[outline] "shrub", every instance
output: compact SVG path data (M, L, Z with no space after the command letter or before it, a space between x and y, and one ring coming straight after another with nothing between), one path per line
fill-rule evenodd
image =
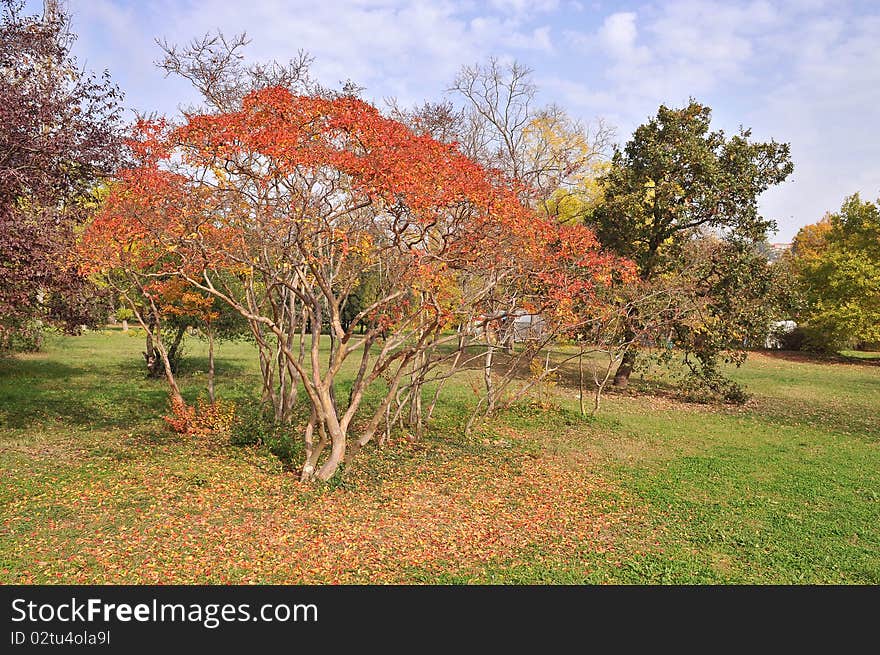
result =
M195 409L185 403L174 398L169 398L170 413L162 417L170 429L174 432L180 434L188 434L195 415Z
M16 324L6 325L0 320L0 354L20 352L36 352L41 349L45 336L42 324L38 321L27 321Z
M272 416L265 406L258 403L250 403L242 406L235 416L230 429L230 442L234 445L244 446L249 445L263 445L274 455L280 459L286 466L290 466L300 457L303 446L301 440L293 426L289 424L277 424Z
M229 437L235 420L236 406L234 402L216 399L214 403L200 399L198 400L194 418L190 427L190 434L198 436L220 436Z
M729 404L742 405L751 397L741 385L723 374L717 367L716 361L713 359L708 361L696 360L687 361L691 373L683 377L681 388L681 392L685 399L692 402L709 403L721 401ZM740 363L729 359L727 363Z
M791 331L778 337L783 350L800 351L820 353L826 353L835 351L835 346L829 336L817 329L809 326L799 326Z

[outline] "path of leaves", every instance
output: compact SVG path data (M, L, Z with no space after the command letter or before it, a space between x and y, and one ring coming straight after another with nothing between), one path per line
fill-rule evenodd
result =
M168 457L142 460L86 462L79 476L46 477L36 493L13 500L4 508L3 539L11 541L6 562L0 564L0 578L9 582L109 583L391 583L441 579L450 575L481 580L480 571L507 566L538 566L562 561L586 573L598 553L613 558L613 541L629 517L618 491L583 468L549 457L509 456L498 461L473 454L440 457L430 448L414 453L409 445L394 446L387 469L356 468L347 474L345 488L316 490L270 468L254 453L192 445Z

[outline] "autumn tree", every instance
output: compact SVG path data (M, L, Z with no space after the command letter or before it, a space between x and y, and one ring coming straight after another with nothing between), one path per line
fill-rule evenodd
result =
M792 245L790 260L805 307L799 317L810 328L818 332L831 348L880 342L880 209L880 202L862 201L857 193L844 201L839 212L827 215L820 223L806 226L799 231Z
M491 313L501 294L515 288L535 308L549 307L550 295L535 287L535 271L549 288L558 288L566 271L548 266L551 245L560 239L557 225L521 204L512 188L494 184L480 166L463 156L456 148L416 134L354 97L298 96L279 86L247 94L240 110L191 116L166 136L144 125L143 151L156 154L155 165L134 170L90 228L86 241L131 232L150 245L152 276L175 275L232 306L265 334L274 336L285 370L295 372L312 412L303 435L306 450L303 479L331 477L345 457L372 440L404 377L422 370L445 344L460 344L462 331L472 335L497 318ZM602 283L616 260L602 257L594 238L576 253L585 285ZM343 307L366 273L375 275L375 300L343 325ZM356 369L347 400L335 397L342 366L354 357ZM379 384L384 390L376 406L363 406L366 390ZM329 352L322 350L321 327L329 325ZM364 334L356 334L356 325L366 323ZM357 423L357 434L351 442L348 433ZM157 189L167 193L162 199L152 196Z
M623 149L615 151L609 171L601 180L604 191L602 202L586 215L587 223L594 227L603 245L635 261L643 281L655 279L684 264L683 252L696 235L709 231L735 240L762 241L773 223L758 212L758 198L763 191L785 180L792 170L788 144L752 141L750 131L743 129L729 138L722 130L710 131L711 109L692 100L686 107L677 110L661 106L656 116L636 129L633 136ZM615 375L615 384L625 388L636 359L636 349L627 352ZM639 317L634 313L630 319L636 323ZM719 317L719 325L724 324L724 317Z
M125 270L127 283L158 308L152 287L177 279L233 308L247 321L258 346L266 403L271 403L277 424L289 424L302 387L310 416L302 433L305 455L301 478L328 480L343 462L401 415L418 435L437 398L446 369L453 371L472 343L498 330L516 307L547 314L555 326L565 324L570 290L584 294L609 282L620 259L601 252L591 231L581 225L562 226L522 201L523 184L509 176L492 174L463 154L457 144L438 141L426 129L413 130L358 99L353 84L336 93L313 83L306 77L306 63L244 69L238 52L246 40L208 36L181 49L166 45L163 67L190 80L204 95L204 104L187 112L179 125L142 120L132 146L140 164L126 172L81 242L86 259L102 270ZM353 360L354 374L345 397L337 397L341 371ZM422 408L423 386L433 379L441 381L426 411Z
M681 318L671 325L666 353L667 358L680 353L689 375L684 379L684 388L703 398L707 393L726 402L740 403L747 399L747 394L741 386L723 374L721 364L742 365L749 349L764 345L771 323L782 316L788 303L789 290L784 269L770 263L762 249L752 240L707 233L686 242L677 258L675 278L682 289L677 301L681 307Z
M456 144L468 157L479 162L499 180L515 187L518 198L524 204L558 223L570 222L594 202L597 196L596 179L604 164L612 130L600 120L590 125L574 119L557 104L542 105L537 102L538 89L530 69L516 62L505 63L491 57L487 62L462 67L447 91L453 102L429 103L409 112L395 112L409 125ZM523 314L523 299L510 287L503 302L497 302L490 308L494 329L482 331L479 345L482 349L486 410L491 412L496 405L498 394L508 386L519 359L534 355L525 350L506 360L506 369L495 372L500 360L494 355L499 348L509 355L515 355L514 339L517 318ZM532 349L538 345L531 341L528 346ZM497 374L498 384L492 381Z
M14 335L47 320L75 331L81 324L104 320L109 307L100 301L102 296L69 263L76 230L94 203L100 180L114 170L120 158L120 94L106 73L100 78L82 73L70 52L73 36L69 31L69 18L56 7L41 18L22 14L23 3L12 0L2 0L2 21L0 25L0 346Z
M341 94L325 88L310 78L309 71L311 57L301 50L294 59L284 62L273 61L247 64L243 53L250 40L245 33L228 38L222 33L208 34L181 46L162 40L157 42L164 55L158 64L167 74L176 76L188 81L201 96L202 103L187 109L190 114L221 114L241 111L244 97L257 90L269 87L286 89L296 94L309 94L330 98ZM245 318L251 335L258 348L260 369L263 377L263 400L272 405L275 421L285 422L291 417L298 391L298 374L294 368L285 363L283 350L293 342L281 343L279 335L271 332L262 321ZM283 297L279 302L280 314L275 317L279 322L305 327L305 319L298 314L297 301L291 292L282 288L268 289L267 294L279 293ZM227 282L234 285L237 277L227 277ZM356 89L355 85L347 84L343 91ZM292 327L289 334L294 334L297 330ZM221 316L227 315L221 309Z

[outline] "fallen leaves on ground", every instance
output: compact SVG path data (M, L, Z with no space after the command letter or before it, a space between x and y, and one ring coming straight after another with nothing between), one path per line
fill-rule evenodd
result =
M343 488L317 489L273 468L270 460L254 451L212 447L192 442L173 446L186 451L131 460L85 461L79 476L62 469L56 477L45 477L36 492L14 499L3 508L2 539L11 541L6 562L0 562L0 580L16 583L392 583L440 579L444 576L481 580L481 573L498 566L540 566L562 561L588 571L590 558L603 553L613 556L615 534L624 529L629 515L619 491L587 470L577 470L552 457L509 456L500 461L473 453L451 456L439 447L408 444L392 445L382 454L364 453L368 465L349 468Z

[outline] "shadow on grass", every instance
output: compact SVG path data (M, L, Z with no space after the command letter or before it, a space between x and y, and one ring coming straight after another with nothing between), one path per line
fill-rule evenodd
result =
M100 429L115 428L126 429L137 423L160 415L166 409L167 393L163 387L154 389L139 389L135 397L109 389L99 395L67 392L47 392L39 394L22 394L0 389L0 427L15 429L28 429L54 423L60 425Z
M54 424L98 428L127 427L148 417L154 417L165 408L167 393L161 381L148 381L134 373L132 368L123 366L128 382L119 383L120 376L94 369L71 366L50 359L16 359L0 360L0 426L12 429L25 429L41 425Z
M184 377L196 374L207 374L209 363L207 356L190 356L186 355L179 363L177 374ZM215 359L215 376L241 375L250 368L243 362L235 361L231 361L224 359Z
M854 405L846 409L833 402L821 402L813 400L808 403L781 403L774 399L759 396L751 411L763 421L786 427L806 427L825 430L871 442L880 442L880 422L874 412Z
M67 378L82 375L87 371L83 368L71 366L54 360L40 359L23 359L12 357L0 357L0 385L15 385L16 380L23 382L30 379L41 380L51 378Z
M142 357L137 359L132 358L118 361L106 366L105 368L133 380L146 379L164 379L162 378L148 378L147 371ZM179 363L175 374L177 378L184 379L206 375L208 370L208 358L204 356L185 356ZM230 376L241 377L248 371L249 367L243 362L223 360L215 360L215 376L219 381Z

